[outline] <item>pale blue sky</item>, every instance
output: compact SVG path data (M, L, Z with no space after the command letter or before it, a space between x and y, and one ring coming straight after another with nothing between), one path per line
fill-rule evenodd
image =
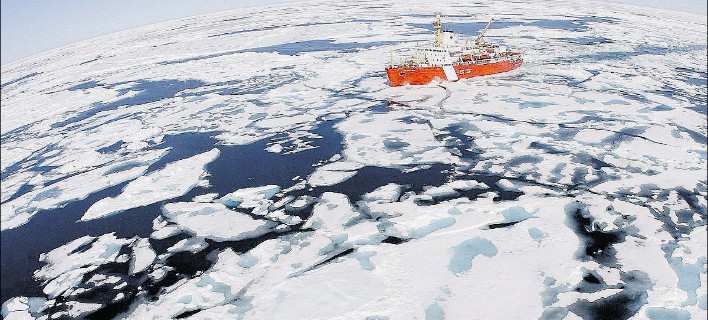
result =
M38 53L67 44L97 36L142 25L183 17L231 9L281 3L294 2L298 0L128 0L1 0L0 64L5 64ZM691 12L706 15L707 0L605 0L610 2L626 3Z
M238 8L293 2L298 0L150 0L2 0L0 9L1 39L0 43L1 59L0 65L70 43L121 30L172 19Z

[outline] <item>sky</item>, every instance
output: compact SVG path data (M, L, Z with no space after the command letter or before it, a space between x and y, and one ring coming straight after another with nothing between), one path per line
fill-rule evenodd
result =
M152 23L207 13L240 8L294 2L298 0L93 0L0 0L0 23L0 59L2 65L38 53L89 38Z
M4 65L10 62L71 43L105 34L135 27L167 20L213 12L239 8L295 2L299 0L127 0L0 0L0 26L0 64ZM708 0L604 0L610 2L623 3L677 10L706 15Z

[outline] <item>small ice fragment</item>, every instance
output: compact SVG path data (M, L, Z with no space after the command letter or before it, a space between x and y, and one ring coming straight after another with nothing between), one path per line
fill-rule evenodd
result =
M256 237L269 232L275 226L275 222L267 220L254 219L243 213L228 209L226 206L220 203L207 203L180 202L176 203L168 203L163 208L163 216L183 230L187 231L201 237L207 238L216 241L236 241L244 239Z
M231 207L254 208L261 206L281 190L277 185L267 185L265 186L239 189L220 198L216 201Z
M449 186L456 190L462 190L481 189L485 189L488 187L487 186L477 181L473 180L458 180L448 183L448 187Z
M505 179L501 179L495 184L498 186L503 190L506 191L518 191L517 187L516 186L512 181Z
M434 187L430 187L426 189L423 193L424 195L428 195L434 198L448 197L452 197L457 196L460 194L451 187L446 185L442 185L444 186Z
M362 199L366 201L376 201L393 202L398 200L402 191L402 186L394 183L390 183L380 187L366 194L362 195Z
M148 240L149 239L139 239L133 244L133 248L132 259L130 263L130 274L133 275L141 272L148 268L153 262L156 257L156 253L152 249Z
M218 193L209 193L205 194L196 196L192 199L192 201L197 202L212 202L218 195Z
M272 153L281 153L283 149L283 147L279 144L274 144L265 149L265 150Z

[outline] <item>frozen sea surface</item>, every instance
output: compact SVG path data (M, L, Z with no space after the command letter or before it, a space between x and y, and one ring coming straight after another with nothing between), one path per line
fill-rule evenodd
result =
M1 135L2 315L5 319L85 318L90 319L424 319L706 319L707 125L706 21L704 16L617 4L559 1L415 2L374 0L362 2L316 1L222 12L164 22L86 40L3 66ZM486 37L525 54L523 66L509 73L419 86L390 87L383 68L412 45L432 40L430 22L439 11L447 28L465 36L476 36L490 17L495 19Z

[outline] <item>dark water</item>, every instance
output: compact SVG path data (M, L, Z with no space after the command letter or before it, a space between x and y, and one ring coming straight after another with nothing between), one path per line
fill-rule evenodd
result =
M379 46L397 44L397 41L386 41L355 43L336 43L332 40L307 40L298 42L286 43L270 46L259 47L241 50L234 50L199 56L181 59L166 61L158 63L164 65L175 64L207 59L247 52L270 53L276 53L293 56L301 53L325 51L333 51L343 53L348 53L355 52L359 50Z
M558 19L527 21L493 21L488 29L499 29L516 26L534 26L547 29L556 29L577 32L581 32L589 30L589 23L598 22L610 22L615 21L611 18L593 17L577 17L570 19ZM443 29L468 36L479 35L489 21L484 22L475 22L463 23L457 22L443 23ZM433 31L432 23L412 23L407 25ZM597 40L605 38L594 38Z
M443 23L443 29L452 31L455 33L469 36L474 35L478 35L484 29L488 22L456 23ZM500 29L508 27L517 26L522 25L522 22L509 21L494 21L489 27L489 29ZM419 28L425 29L430 31L434 31L432 23L411 23L407 25Z
M4 83L0 84L0 87L3 87L11 84L16 83L23 80L33 77L41 73L42 72L34 72L24 76L8 81Z
M593 45L605 43L612 43L613 41L609 39L602 37L581 37L577 38L561 38L561 40L564 40L575 44L588 45Z
M347 19L339 21L329 22L331 21L324 21L303 23L295 24L280 24L270 25L254 28L231 31L210 35L207 37L217 37L257 31L265 31L283 28L303 27L319 25L334 25L349 22L362 23L367 24L373 22L380 22L377 20L363 19L357 18L352 19ZM223 20L226 21L231 21L229 20Z
M160 208L166 201L128 210L105 218L82 222L77 222L91 205L101 199L118 195L128 182L89 195L86 199L72 202L62 208L38 212L26 225L0 232L2 279L0 300L4 301L14 296L42 296L41 287L33 278L33 271L43 267L38 258L40 253L44 253L83 236L98 236L111 232L122 238L129 238L135 236L148 237L152 230L152 220L160 214ZM206 167L211 185L205 188L197 187L185 195L168 201L189 201L196 195L214 192L222 195L241 188L273 184L286 188L293 184L292 178L296 176L306 177L316 169L311 164L326 160L342 150L342 136L333 129L334 121L322 121L312 132L323 137L310 142L317 148L287 155L276 154L265 151L269 139L264 139L248 145L238 146L218 145L213 137L216 133L187 133L165 137L162 144L155 148L171 147L170 152L148 168L148 172L164 168L166 164L217 148L221 151L220 156Z
M580 203L572 203L566 206L566 225L572 229L576 234L581 242L581 247L576 253L576 258L581 261L587 261L592 260L602 265L610 267L617 267L616 251L613 247L614 244L624 242L627 234L623 229L604 231L596 225L592 216L587 210L584 204Z
M286 55L295 55L306 52L329 51L334 51L344 53L356 52L361 49L367 49L372 47L396 44L399 42L393 41L383 41L360 43L337 43L332 40L311 40L307 41L280 44L276 45L243 50L240 52L275 52Z
M205 85L205 83L199 80L176 80L176 79L152 81L141 79L136 81L130 88L120 89L119 96L131 91L138 91L138 93L132 96L123 98L113 102L109 103L94 102L91 108L71 117L66 120L52 124L52 128L58 128L87 119L101 112L113 110L121 106L131 106L144 104L158 101L164 99L173 97L179 92L187 89L191 89ZM87 81L71 88L70 90L88 89L100 85L97 81ZM119 84L114 84L106 87L110 88Z

